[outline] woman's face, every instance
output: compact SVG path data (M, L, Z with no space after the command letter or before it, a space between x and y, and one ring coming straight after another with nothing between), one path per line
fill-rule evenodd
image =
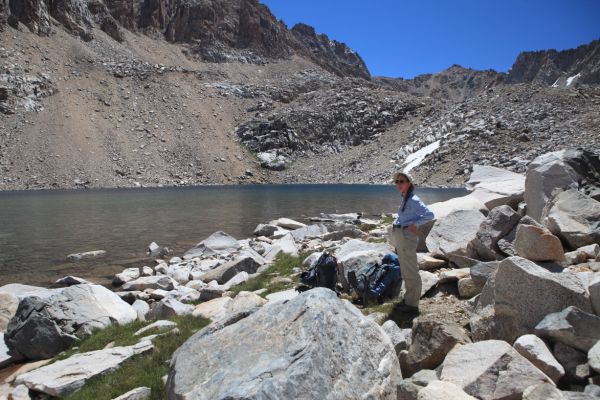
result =
M395 184L396 188L404 194L407 192L410 187L410 183L406 176L402 175L398 175L396 179L395 180Z

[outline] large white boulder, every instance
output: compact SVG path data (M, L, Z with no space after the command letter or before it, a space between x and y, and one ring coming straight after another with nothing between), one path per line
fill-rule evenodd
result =
M572 249L576 249L583 246L600 243L600 202L595 200L575 189L571 189L557 194L547 205L547 209L542 213L542 217L546 225L551 232L560 238Z
M526 187L525 200L527 204L527 213L538 221L546 202L554 195L555 190L578 189L589 195L598 193L598 176L600 176L600 155L586 150L578 149L566 149L541 155L529 164L526 179Z
M7 345L16 359L40 359L49 358L68 348L81 337L90 334L95 329L102 329L113 323L124 324L137 320L137 312L115 293L99 285L76 285L63 289L62 292L45 299L40 299L36 297L28 297L21 301L15 316L9 323L5 338Z
M389 338L377 324L369 320L349 302L339 299L333 291L316 287L299 295L292 300L267 304L250 316L219 330L206 328L193 336L173 354L167 386L168 398L216 399L221 398L307 398L316 399L351 398L396 399L397 387L402 377L395 352Z
M518 337L533 331L534 327L548 314L561 311L570 305L574 305L587 312L591 312L591 304L589 296L580 279L574 274L568 272L558 273L552 273L530 261L519 257L509 257L502 261L484 286L476 308L470 322L474 340L495 339L501 339L511 343Z
M449 255L467 256L471 256L469 249L469 244L476 236L481 224L485 220L485 216L478 211L474 210L459 210L451 213L442 219L438 218L434 224L426 239L427 247L433 256L447 259Z
M475 197L483 201L487 208L491 210L496 207L502 205L508 205L514 208L523 200L525 189L525 175L509 171L498 167L478 165L474 165L473 170L469 179L466 183L466 187L474 190Z

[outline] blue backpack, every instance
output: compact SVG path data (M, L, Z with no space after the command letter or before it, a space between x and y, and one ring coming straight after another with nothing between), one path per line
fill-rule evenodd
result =
M363 304L367 304L368 300L376 300L381 304L385 298L394 298L399 294L402 283L401 271L398 256L394 253L388 253L383 258L381 263L374 262L370 263L356 271L349 271L348 276L350 283L359 295L363 296Z

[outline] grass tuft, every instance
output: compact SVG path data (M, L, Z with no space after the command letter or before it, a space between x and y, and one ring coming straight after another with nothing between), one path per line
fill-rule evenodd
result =
M121 365L119 369L93 378L80 390L69 395L64 399L73 400L110 400L138 387L145 386L151 389L150 399L157 400L166 398L166 387L161 378L169 373L168 361L176 349L180 347L189 337L209 323L208 319L185 316L170 319L178 324L179 333L160 336L154 340L154 349L150 352L133 357ZM123 345L136 343L140 337L133 337L133 332L153 321L148 322L136 322L121 326L113 326L98 332L80 343L79 352L88 351L100 349L114 340L116 345Z
M292 271L295 267L300 267L302 262L310 253L302 253L297 257L286 254L280 253L273 264L264 272L258 276L251 278L246 282L231 289L236 295L242 291L255 291L263 288L267 289L261 296L265 296L272 293L293 288L299 283L299 277L294 275ZM286 278L290 278L292 282L272 282L276 277Z

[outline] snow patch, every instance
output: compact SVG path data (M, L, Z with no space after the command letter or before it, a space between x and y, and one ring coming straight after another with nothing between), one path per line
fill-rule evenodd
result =
M579 73L574 76L567 78L566 82L566 86L570 86L573 81L581 76L581 73Z
M426 146L413 153L409 154L406 158L404 162L405 167L404 168L404 172L408 172L419 165L424 160L426 156L432 153L439 148L440 144L440 139Z

